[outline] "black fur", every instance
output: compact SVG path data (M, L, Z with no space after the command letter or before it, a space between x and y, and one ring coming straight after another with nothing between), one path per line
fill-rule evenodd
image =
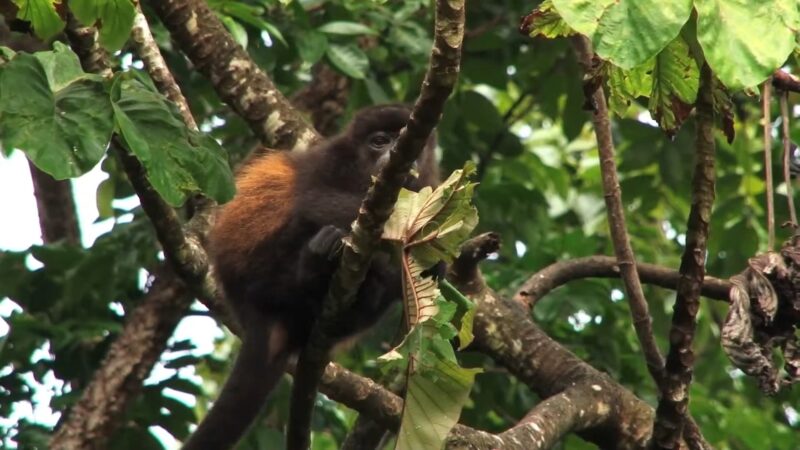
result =
M184 447L185 450L220 450L230 448L245 431L285 369L287 358L306 343L311 327L319 312L342 249L341 239L350 228L373 177L385 162L397 136L408 120L410 109L401 105L387 105L362 109L343 133L304 152L286 155L294 173L291 207L287 216L271 218L280 222L277 231L268 235L231 235L230 225L211 232L212 254L218 276L245 333L242 350L232 373L210 413ZM399 268L387 252L378 252L358 293L353 311L339 327L338 339L347 338L373 325L393 301L400 299L402 287ZM432 136L417 162L419 178L409 178L407 187L414 190L438 184L438 170L434 158L435 137ZM252 244L245 265L237 260L239 253L230 251L232 240L243 240ZM253 208L256 214L275 215L268 203ZM233 202L247 202L256 200L239 195Z

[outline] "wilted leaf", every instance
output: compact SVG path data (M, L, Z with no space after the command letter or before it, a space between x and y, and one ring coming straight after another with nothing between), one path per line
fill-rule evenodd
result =
M690 54L688 45L681 38L677 38L668 45L656 58L652 77L653 81L649 104L649 110L662 129L670 136L674 135L692 111L699 87L699 70L695 61Z
M651 60L644 64L633 68L629 70L624 70L609 63L605 63L608 67L607 72L607 77L609 89L609 106L612 111L620 117L624 117L631 103L638 98L649 95L653 85L653 61Z
M523 32L533 37L540 36L548 38L564 37L576 34L576 31L569 26L559 14L553 5L553 0L546 0L540 4L538 8L524 18L522 28Z

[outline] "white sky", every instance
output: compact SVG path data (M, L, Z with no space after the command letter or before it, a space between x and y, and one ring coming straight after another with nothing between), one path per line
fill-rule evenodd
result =
M16 150L7 158L0 155L0 250L24 250L35 244L42 244L41 240L35 199L29 169L24 154ZM112 228L113 219L96 222L98 215L95 200L96 186L108 176L97 165L92 171L72 181L84 246L90 246L96 238ZM35 387L34 404L18 403L10 417L0 419L0 424L6 426L15 423L23 418L49 426L54 425L59 417L49 407L49 402L54 392L60 392L64 387L50 373L43 384L38 384L31 376L26 380ZM222 332L211 318L192 316L181 321L173 337L177 340L191 339L197 347L193 354L207 354L213 350L214 339L220 336ZM0 337L5 336L9 328L5 320L18 306L8 299L0 299ZM151 384L172 376L175 370L165 368L159 363L145 383ZM176 447L176 443L167 432L159 428L151 428L152 432L168 447ZM115 202L114 206L128 209L139 205L136 197ZM51 357L46 346L33 354L33 360ZM172 391L170 395L192 405L193 397ZM181 372L181 376L193 376L193 368ZM41 264L32 258L28 264L34 268ZM7 373L11 368L0 368L0 373Z

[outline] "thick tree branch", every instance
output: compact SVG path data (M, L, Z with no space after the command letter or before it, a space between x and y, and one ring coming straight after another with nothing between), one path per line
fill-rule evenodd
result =
M246 51L233 40L216 15L203 0L149 0L150 4L180 47L197 69L211 81L219 97L244 119L262 142L269 147L277 149L302 149L318 138L316 133L297 112L264 72L252 61Z
M634 326L643 351L649 372L659 385L663 378L664 359L658 347L653 333L652 320L640 281L634 255L627 232L619 182L616 169L615 154L607 105L602 87L598 87L593 94L591 101L595 108L592 115L592 120L599 149L601 174L610 232L621 275L629 301ZM590 72L593 56L591 46L587 38L579 36L573 40L579 59L586 73Z
M592 256L556 262L532 275L517 291L514 296L514 300L532 309L536 304L540 300L551 291L571 281L587 278L620 278L620 270L616 258L607 256ZM669 289L676 289L680 275L677 271L653 264L637 263L638 272L642 282ZM708 298L728 302L728 293L732 285L726 280L706 276L703 282L701 293Z
M36 167L29 160L29 165L36 201L42 241L46 244L62 241L71 245L81 246L80 230L77 219L76 208L70 180L56 180L50 175Z
M603 423L611 413L611 409L605 401L605 396L588 385L579 385L570 388L539 403L515 426L497 435L461 426L456 427L448 440L448 448L483 448L492 449L499 448L511 450L548 449L553 447L569 433L584 430Z
M677 286L677 293L669 336L670 346L665 365L665 378L660 387L661 393L657 410L652 443L653 448L672 449L677 446L684 430L684 418L688 416L689 390L693 374L694 354L692 346L696 327L696 317L700 304L699 297L704 278L709 227L715 193L715 183L714 98L714 77L709 66L704 63L700 75L700 85L696 103L696 118L695 165L692 186L690 215L687 222L686 243L679 270L680 274Z
M330 343L335 341L330 337L338 327L337 322L346 318L346 313L353 303L358 288L364 279L374 250L379 244L383 225L391 213L401 187L412 165L419 155L441 115L446 101L456 83L459 72L465 13L464 0L437 0L436 5L435 34L429 65L420 93L406 126L402 131L388 162L367 194L355 223L348 243L344 249L339 267L333 276L320 318L313 328L308 344L300 355L292 398L290 419L287 434L287 448L305 450L308 446L308 434L318 381L329 359Z

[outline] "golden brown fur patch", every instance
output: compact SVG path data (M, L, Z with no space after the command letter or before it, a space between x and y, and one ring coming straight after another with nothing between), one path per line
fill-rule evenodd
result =
M222 206L217 217L212 235L211 250L218 248L217 240L225 240L225 255L226 263L242 266L247 264L249 254L262 242L269 239L285 222L293 207L295 182L295 170L286 154L275 152L257 158L245 165L237 177L237 194L232 201ZM238 240L233 236L241 236Z

